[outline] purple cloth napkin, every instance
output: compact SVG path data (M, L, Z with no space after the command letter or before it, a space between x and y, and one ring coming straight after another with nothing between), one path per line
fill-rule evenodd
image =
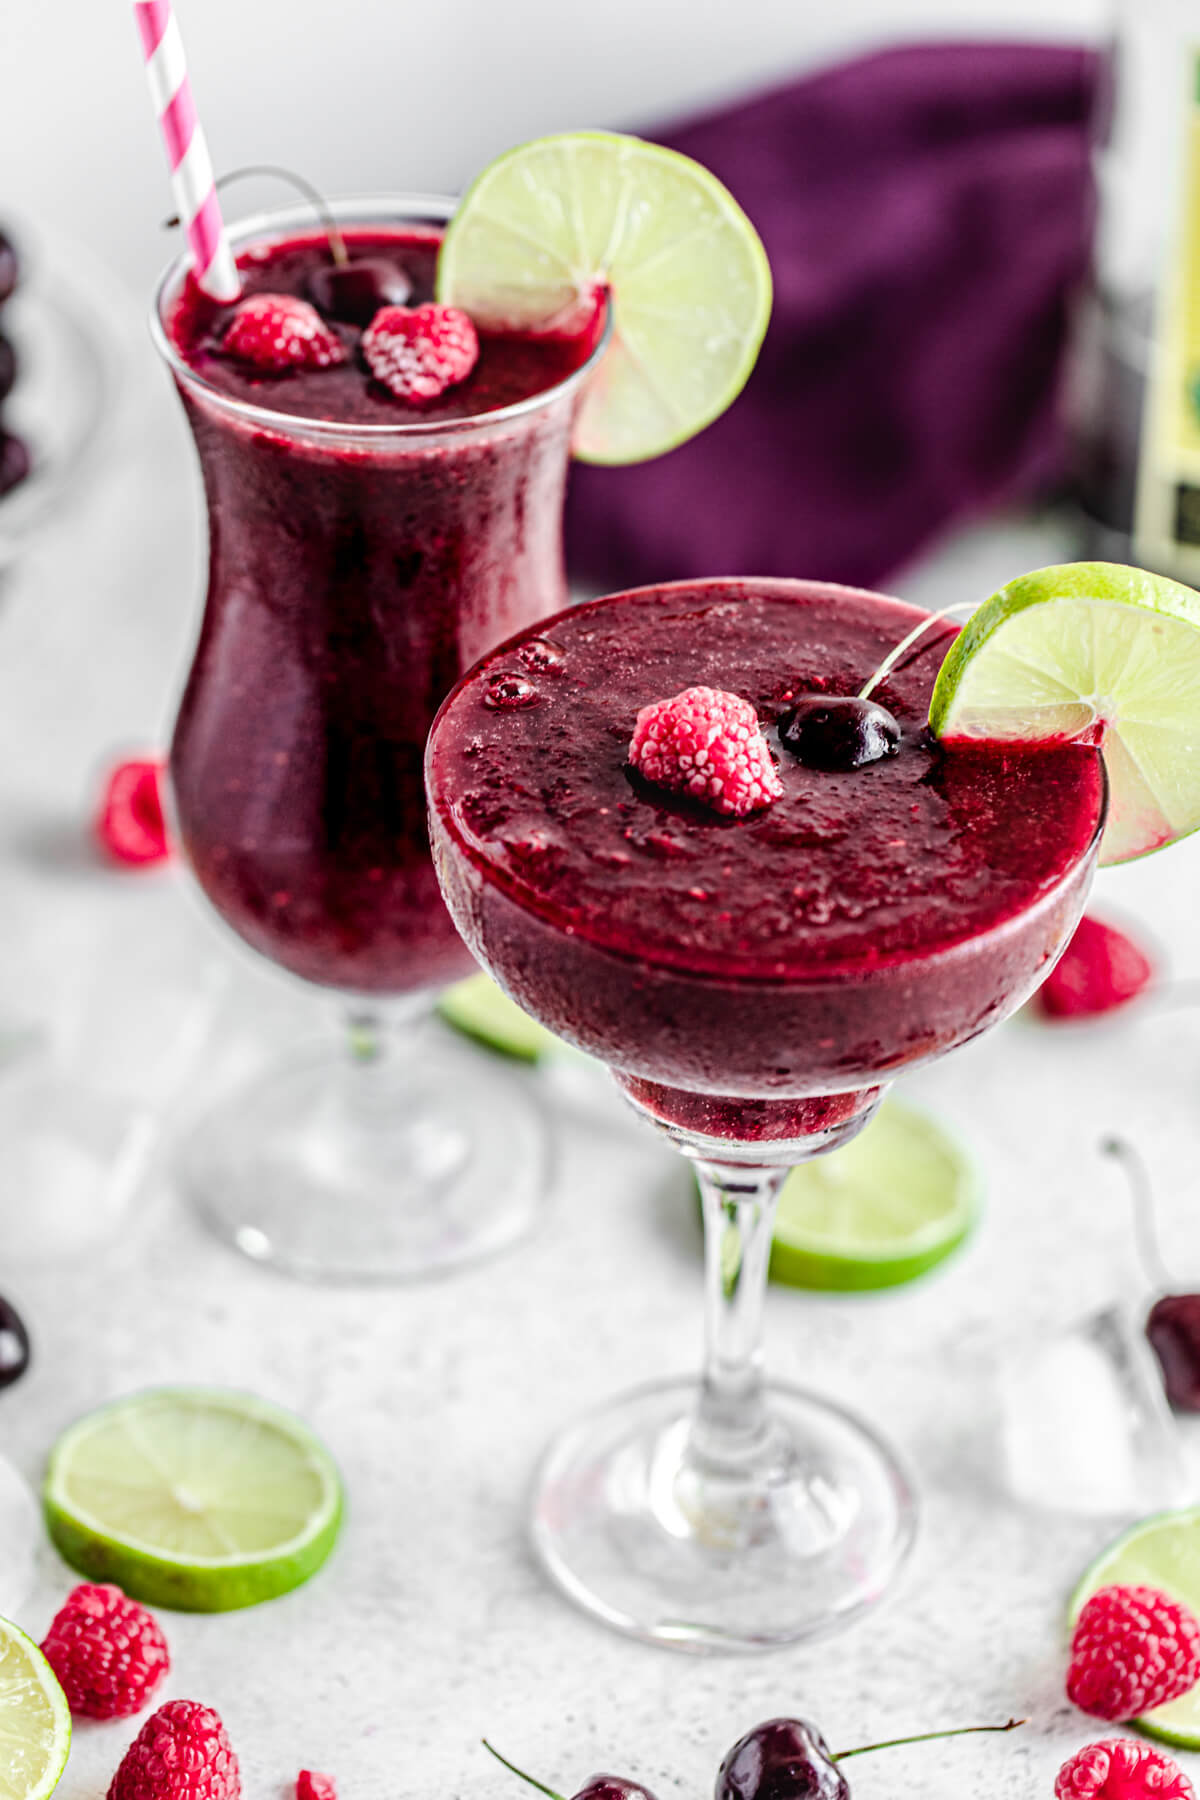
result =
M609 588L701 574L799 575L868 584L882 579L956 518L1027 494L1054 471L1062 449L1055 408L1073 295L1087 271L1092 221L1089 127L1099 74L1096 57L1079 48L966 43L891 48L654 137L706 163L733 190L764 238L774 274L775 311L758 366L745 392L726 415L692 442L656 462L620 469L575 467L568 504L568 552L573 574Z

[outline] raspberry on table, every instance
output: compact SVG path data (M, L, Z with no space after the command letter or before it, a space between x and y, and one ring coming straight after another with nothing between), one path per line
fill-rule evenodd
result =
M296 1800L337 1800L337 1789L333 1777L322 1773L302 1769L299 1775L296 1786Z
M479 355L479 341L472 319L459 309L432 302L413 308L395 305L385 306L376 312L361 340L362 353L371 374L395 396L411 403L437 398L448 387L464 380L472 372Z
M347 355L341 340L310 303L296 296L259 293L240 301L221 339L221 350L264 373L283 374L298 369L323 369L344 363Z
M1038 991L1035 1002L1042 1013L1055 1019L1099 1016L1125 1004L1142 992L1154 976L1154 964L1126 934L1087 914L1081 920L1060 959Z
M102 848L116 861L130 865L146 866L166 860L170 853L163 801L165 766L161 761L150 759L133 759L119 763L108 776L95 823L96 835Z
M1195 1791L1189 1778L1167 1754L1151 1745L1130 1739L1114 1739L1088 1745L1069 1759L1058 1772L1054 1791L1056 1800L1195 1800Z
M171 1667L167 1642L156 1620L148 1611L113 1585L82 1584L74 1589L56 1615L41 1648L62 1687L73 1716L105 1720L132 1716L144 1708Z
M1192 1612L1160 1591L1147 1587L1111 1586L1094 1593L1082 1608L1073 1637L1066 1692L1073 1703L1094 1716L1114 1721L1133 1719L1188 1692L1200 1679L1200 1623Z
M151 1716L127 1751L110 1786L107 1800L240 1800L242 1791L238 1763L218 1714L211 1709L187 1700L169 1701Z
M784 791L752 705L735 694L699 685L644 707L638 712L628 762L647 782L690 797L723 815L745 817L779 799Z

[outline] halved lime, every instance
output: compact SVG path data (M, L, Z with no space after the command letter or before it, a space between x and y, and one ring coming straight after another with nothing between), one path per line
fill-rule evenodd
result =
M561 1041L504 994L486 974L481 973L454 984L444 991L438 1000L438 1011L445 1020L457 1030L496 1051L529 1062L537 1062L546 1055L565 1048Z
M55 1790L66 1766L71 1742L71 1720L68 1704L57 1679L38 1647L14 1625L0 1618L0 1800L44 1800Z
M1086 1571L1069 1601L1069 1623L1073 1627L1086 1600L1100 1588L1117 1585L1149 1586L1163 1592L1200 1616L1200 1507L1158 1514L1132 1527L1100 1554ZM1177 1699L1132 1722L1146 1734L1182 1748L1200 1749L1200 1685Z
M240 1608L284 1594L308 1579L324 1563L336 1540L343 1512L342 1486L335 1464L322 1443L296 1417L263 1400L239 1392L188 1387L152 1390L132 1395L88 1415L66 1431L52 1452L42 1497L50 1535L68 1563L94 1580L114 1582L136 1600L185 1611L214 1612Z
M612 315L612 340L589 384L576 425L573 449L582 460L619 465L661 455L696 434L729 406L751 373L771 312L771 277L766 255L753 226L724 186L706 169L681 154L630 136L583 131L540 139L502 155L475 180L447 228L439 256L437 298L466 310L484 328L542 332L566 328L607 289Z
M979 1179L967 1154L928 1115L889 1099L862 1132L844 1147L795 1168L788 1177L781 1197L770 1262L771 1277L792 1285L815 1289L853 1291L888 1287L914 1279L947 1258L969 1233L978 1209Z
M937 678L930 704L930 725L939 738L1020 742L1102 741L1110 788L1109 812L1099 860L1109 865L1139 856L1200 828L1200 595L1176 582L1122 565L1084 562L1044 568L1010 582L982 605L952 644Z

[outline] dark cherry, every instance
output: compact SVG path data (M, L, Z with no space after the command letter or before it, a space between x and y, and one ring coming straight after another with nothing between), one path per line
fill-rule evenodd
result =
M850 1789L823 1737L814 1725L799 1719L778 1718L762 1723L743 1736L726 1755L718 1773L715 1792L716 1800L849 1800Z
M15 248L6 234L0 229L0 305L8 299L16 287L19 275L19 264Z
M1181 1411L1200 1412L1200 1294L1163 1295L1152 1307L1146 1322L1146 1335L1161 1367L1166 1392L1171 1405Z
M30 1344L27 1330L20 1316L10 1304L0 1296L0 1389L15 1383L25 1372L30 1362Z
M0 335L0 401L4 400L11 391L15 381L17 369L16 355L12 343L7 337Z
M384 305L405 305L412 295L412 281L398 265L381 258L361 258L341 264L334 264L316 269L308 280L309 295L321 312L331 319L365 327Z
M897 753L902 732L896 717L877 703L855 697L830 697L813 694L802 697L779 722L779 737L783 746L804 765L832 772L852 770Z
M4 495L23 481L30 472L31 460L27 446L21 439L0 429L0 496Z
M571 1800L656 1800L650 1791L638 1783L606 1774L598 1774L590 1777Z

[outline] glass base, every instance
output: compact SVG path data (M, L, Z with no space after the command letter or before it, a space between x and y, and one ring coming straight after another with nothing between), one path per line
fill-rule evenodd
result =
M532 1226L546 1194L549 1138L525 1076L475 1048L445 1040L431 1028L403 1055L390 1052L360 1060L330 1045L275 1070L231 1096L202 1118L179 1147L176 1170L205 1224L248 1257L308 1280L387 1282L420 1279L499 1252L523 1236Z
M694 1445L693 1420L701 1389L695 1380L676 1380L641 1389L594 1412L556 1439L538 1473L532 1543L549 1575L574 1602L612 1627L636 1638L694 1652L767 1650L842 1627L880 1597L903 1563L915 1537L916 1507L909 1481L886 1447L859 1419L811 1393L779 1384L766 1385L767 1441L755 1454L753 1472L708 1464Z

